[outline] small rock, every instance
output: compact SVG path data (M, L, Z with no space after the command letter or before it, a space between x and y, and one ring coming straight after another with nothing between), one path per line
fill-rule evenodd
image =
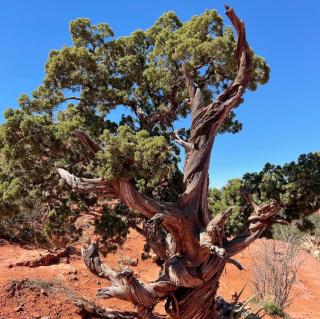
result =
M42 288L41 287L40 293L44 296L48 296L48 293Z
M74 274L70 276L70 280L73 281L78 281L78 278L76 274Z
M24 306L20 305L14 308L14 310L15 312L19 312L23 310L23 307Z
M125 259L118 260L118 262L123 264L124 265L133 266L137 266L138 264L138 258L136 258L134 259L129 257Z
M60 263L70 264L70 262L68 258L66 257L62 257L64 258L60 258Z
M77 274L77 270L74 268L73 268L69 270L68 273L69 274Z

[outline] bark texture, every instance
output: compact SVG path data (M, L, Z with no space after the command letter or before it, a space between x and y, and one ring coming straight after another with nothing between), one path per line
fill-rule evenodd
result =
M83 250L84 261L91 272L110 281L112 285L98 290L97 295L102 298L117 298L130 301L136 306L138 317L148 319L157 318L153 312L155 305L164 300L167 313L170 318L185 319L198 319L217 318L216 297L220 277L227 262L231 263L240 269L243 267L232 257L250 244L275 220L279 207L274 203L260 207L255 204L247 194L246 198L253 205L254 215L249 218L248 227L241 235L229 241L224 236L224 225L228 218L231 208L211 219L208 210L208 172L212 147L217 133L233 108L239 103L249 81L251 62L251 51L247 42L244 23L238 18L233 9L226 7L226 13L238 34L236 55L237 63L237 72L234 80L225 91L212 101L208 101L205 87L201 88L195 86L190 71L184 66L184 75L190 98L191 108L191 132L188 141L183 140L176 131L174 135L175 141L185 148L186 154L184 169L184 190L177 203L160 202L141 194L125 180L105 181L101 179L87 179L77 178L63 169L59 169L60 174L74 190L81 192L90 192L118 198L132 209L139 211L146 217L147 221L142 231L149 245L162 261L162 270L158 279L149 283L141 282L130 268L118 273L102 263L99 257L98 246L94 243ZM93 155L101 148L83 132L77 132L78 139L89 148Z

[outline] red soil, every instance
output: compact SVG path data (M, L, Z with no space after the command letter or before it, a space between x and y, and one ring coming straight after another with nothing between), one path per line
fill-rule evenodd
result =
M100 300L95 297L96 290L107 283L91 274L85 267L80 257L72 257L69 263L63 263L35 268L23 267L7 267L11 264L37 257L43 251L39 249L28 249L8 243L0 245L0 319L14 319L21 318L25 319L50 317L50 319L61 318L68 319L81 317L76 313L76 307L68 300L68 296L62 293L47 294L44 290L36 291L30 290L18 291L13 297L9 298L5 290L7 283L13 280L32 279L53 280L74 292L79 296L93 301L102 306L122 310L133 310L132 304L114 299L106 300ZM303 264L299 276L299 281L294 290L296 297L293 304L286 309L287 313L294 319L316 319L320 317L320 262L308 254L303 252L299 256ZM246 283L247 285L243 295L244 300L252 295L250 287L250 268L252 264L250 253L254 248L259 247L259 240L251 247L236 257L246 269L241 272L232 265L228 265L220 286L219 294L229 299L234 291L239 292ZM119 267L118 258L122 255L139 260L138 266L133 267L135 272L142 280L147 281L155 279L159 271L158 267L149 260L142 261L140 257L144 241L135 231L131 231L122 251L107 256L106 262L113 267ZM164 311L160 304L157 309L160 313Z

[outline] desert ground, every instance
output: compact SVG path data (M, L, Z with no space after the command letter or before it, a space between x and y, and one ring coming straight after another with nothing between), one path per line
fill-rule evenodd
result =
M106 281L95 276L88 271L83 262L80 255L75 254L68 258L62 258L59 263L48 266L33 267L16 265L21 262L35 260L47 252L42 249L35 249L31 247L18 245L1 240L0 251L0 319L34 319L38 318L47 319L62 318L60 319L85 318L71 300L75 298L84 298L92 301L101 306L117 310L128 311L134 310L130 303L114 299L102 300L95 297L96 290L109 284ZM317 259L302 250L299 255L301 265L297 283L294 287L292 294L294 299L291 305L286 309L286 313L293 319L318 319L320 312L320 263ZM244 300L254 295L250 284L252 263L252 255L259 246L262 240L258 240L247 249L237 256L237 260L241 262L245 269L241 271L231 265L227 266L220 285L219 294L228 300L234 292L238 292L246 286L240 299ZM160 269L150 259L142 260L140 256L145 239L132 229L123 248L115 253L107 255L104 261L114 268L120 268L123 259L138 260L137 266L133 266L134 271L142 280L147 281L155 279ZM92 230L88 227L83 238L77 243L77 248L83 245ZM90 221L88 216L84 216L81 222L86 224ZM157 312L163 314L163 307L158 305ZM272 318L268 315L263 318Z

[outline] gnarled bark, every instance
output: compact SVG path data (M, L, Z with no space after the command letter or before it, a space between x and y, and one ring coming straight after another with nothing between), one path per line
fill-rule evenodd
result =
M132 270L128 269L118 273L101 263L96 245L92 244L83 251L85 263L92 273L110 280L112 285L98 290L98 296L105 298L114 297L130 301L135 305L141 318L154 318L153 311L156 304L163 300L166 301L166 311L172 318L187 319L200 319L217 318L216 307L216 294L219 284L219 280L226 263L231 263L242 270L242 265L231 257L246 247L254 240L275 220L279 206L275 203L259 207L247 196L256 213L250 217L247 229L239 236L229 241L224 237L224 226L232 207L211 220L208 210L208 172L212 147L216 135L233 108L238 104L248 84L251 64L251 51L247 42L244 24L236 15L233 9L227 7L226 13L238 33L237 52L236 50L237 70L235 78L228 88L213 101L206 100L206 88L196 87L193 82L192 75L187 66L184 67L184 75L191 103L191 130L189 139L185 142L176 131L172 137L186 150L186 158L184 168L184 190L176 204L157 201L140 193L124 179L105 181L101 179L88 179L78 178L62 169L58 170L62 178L77 191L90 192L116 197L133 209L141 212L148 220L142 231L156 254L163 261L162 270L157 280L146 284L136 278ZM77 135L82 143L86 145L93 155L102 148L83 132L78 132ZM177 106L171 106L168 112L158 113L149 121L157 121L159 116L173 116Z

